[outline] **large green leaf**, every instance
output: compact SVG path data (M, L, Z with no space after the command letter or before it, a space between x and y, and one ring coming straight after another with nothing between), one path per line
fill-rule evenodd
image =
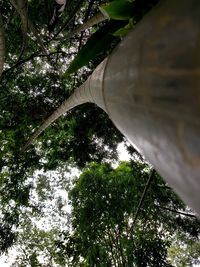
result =
M130 19L128 24L123 27L119 29L115 32L114 31L113 35L116 36L122 37L126 35L132 30L134 26L133 19Z
M118 20L126 20L130 19L133 15L133 3L127 0L117 0L107 3L104 4L99 7L100 11L107 17L111 19Z
M97 55L111 44L117 37L112 35L115 31L124 26L124 22L120 22L112 21L106 25L92 35L87 42L78 53L77 55L71 63L68 68L64 75L65 76L67 76L75 72L82 67L88 64L90 60L94 59Z

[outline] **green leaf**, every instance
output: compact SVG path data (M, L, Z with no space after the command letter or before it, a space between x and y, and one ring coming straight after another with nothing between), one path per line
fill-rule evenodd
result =
M116 0L102 5L99 7L100 11L107 17L111 19L118 20L126 20L130 19L133 15L133 3L127 0Z
M95 33L91 36L87 42L78 53L76 57L74 59L69 66L69 67L63 76L67 76L75 72L82 67L88 64L90 60L94 59L97 55L111 44L116 38L113 34L113 33L123 25L121 24L123 23L111 21L113 22L110 22Z
M133 19L130 19L128 24L121 28L116 31L113 35L117 37L117 36L122 37L126 35L132 30L134 26L133 21Z

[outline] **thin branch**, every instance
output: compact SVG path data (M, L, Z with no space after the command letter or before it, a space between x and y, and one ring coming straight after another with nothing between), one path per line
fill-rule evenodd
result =
M39 54L39 51L37 51L31 55L30 56L15 63L14 65L7 69L2 72L3 75L17 67L35 58L46 57L48 56L45 54ZM76 53L74 52L69 53L65 54L67 53L63 51L58 50L60 51L56 51L49 53L49 56L56 54L59 54L72 55Z
M94 0L91 0L89 3L88 8L87 8L83 22L86 22L87 21L93 5L94 4ZM78 31L81 32L81 36L79 42L78 50L79 52L82 43L83 33L84 32Z
M92 17L86 21L82 24L77 26L74 30L65 37L65 41L68 40L75 35L78 34L83 31L99 23L108 19L108 18L104 16L101 12L99 12Z
M48 57L48 52L42 41L42 40L39 34L28 17L27 10L27 1L25 0L10 0L10 2L14 7L20 16L22 24L23 30L21 31L25 34L27 34L28 27L33 34L37 40L38 43L40 47L44 54L46 54Z
M15 2L14 0L10 0L11 3L20 16L22 25L21 24L23 39L22 47L17 61L17 62L20 61L25 50L26 44L27 35L28 27L28 23L26 14L27 12L27 2L23 1L21 1Z
M156 207L162 209L167 210L171 212L186 216L194 218L196 218L198 217L194 214L181 211L176 210L166 207L158 205L155 204Z
M28 19L28 24L30 29L36 38L40 47L44 54L46 54L46 55L49 61L51 60L48 58L49 57L49 53L47 49L43 43L43 42L38 32L34 26L33 26L32 22Z
M18 57L18 59L16 63L18 63L21 59L25 50L26 46L26 38L27 38L23 33L23 40L22 47L20 53Z
M27 17L28 19L27 12L27 1L25 0L10 0L10 2L16 10L17 12L20 16L22 24L22 31L26 34L27 34L28 26L28 22Z
M69 17L64 23L62 27L60 29L52 38L49 42L50 42L56 38L64 29L68 27L68 26L71 22L75 16L81 5L83 1L84 0L79 0L72 13Z
M12 66L6 70L4 70L2 74L6 74L8 72L21 65L35 58L36 57L40 57L39 53L38 55L39 51L38 51L34 53L28 57L19 61Z
M153 178L155 174L155 169L152 169L150 173L149 177L146 184L141 197L135 213L132 224L130 229L130 233L132 232L133 228L134 225L136 221L140 210L144 201L145 197L147 193L147 191Z

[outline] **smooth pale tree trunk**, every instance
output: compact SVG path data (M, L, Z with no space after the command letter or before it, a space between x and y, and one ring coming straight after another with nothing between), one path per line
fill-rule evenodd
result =
M5 46L4 31L3 23L2 18L0 13L0 77L3 70L4 61L5 51Z
M39 129L27 144L31 143L38 135L56 119L68 110L80 104L87 102L94 102L105 111L116 126L140 151L183 199L189 205L200 215L200 85L200 0L164 0L150 12L137 26L118 46L110 56L100 64L89 78Z
M74 30L69 34L65 37L65 40L67 40L74 36L74 35L78 34L83 31L99 23L108 19L108 17L106 17L103 13L99 12L94 15L94 16L90 18L82 24L77 26L78 27L74 29L76 30Z

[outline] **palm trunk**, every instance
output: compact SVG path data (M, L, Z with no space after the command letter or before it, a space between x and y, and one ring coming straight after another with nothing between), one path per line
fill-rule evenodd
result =
M3 69L4 62L5 50L5 46L4 31L2 18L0 13L0 76L1 76Z
M200 44L200 0L194 0L170 0L163 0L155 9L150 12L118 46L113 52L90 77L86 83L75 92L75 96L71 96L62 106L57 113L56 118L75 106L87 102L93 102L105 110L115 125L130 141L134 145L138 147L140 151L154 166L158 171L184 200L200 214L199 196L200 196L200 71L200 58L199 54ZM54 120L52 116L37 133L44 129ZM73 100L74 105L69 103Z
M74 35L78 34L83 31L99 23L108 19L107 17L100 12L99 12L92 17L83 23L84 24L78 25L70 34L69 33L65 39L67 39L67 40L74 36Z

